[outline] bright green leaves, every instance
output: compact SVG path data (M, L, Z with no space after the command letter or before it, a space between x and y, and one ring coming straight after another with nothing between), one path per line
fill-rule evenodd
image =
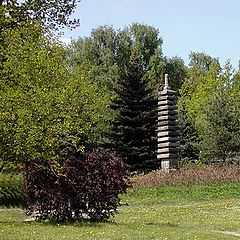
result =
M188 77L180 90L181 96L178 103L180 112L185 112L185 113L190 125L195 129L198 136L198 148L200 151L200 156L202 160L216 159L225 161L225 160L235 156L239 153L240 125L239 119L240 119L239 111L240 103L239 99L238 76L234 72L228 61L222 69L217 60L201 53L192 53L191 56L190 67L188 71Z
M71 20L70 17L75 10L79 0L57 0L53 1L45 0L32 0L18 1L16 0L12 1L4 0L0 2L0 13L4 19L4 23L3 27L10 27L12 28L19 27L19 25L26 22L31 23L35 21L39 22L42 26L50 28L57 30L61 27L68 26L66 27L73 28L79 25L79 20L75 19Z
M109 97L100 90L96 84L89 81L88 76L90 69L87 64L70 70L68 63L64 59L66 50L53 39L40 34L36 37L37 26L27 25L14 29L10 29L3 34L4 45L1 46L3 61L1 61L0 108L0 159L3 164L8 163L21 164L27 161L40 161L45 159L52 160L57 167L59 158L59 152L64 151L64 148L71 145L82 152L96 143L102 137L104 130L100 127L107 119L105 112L106 107L109 103Z

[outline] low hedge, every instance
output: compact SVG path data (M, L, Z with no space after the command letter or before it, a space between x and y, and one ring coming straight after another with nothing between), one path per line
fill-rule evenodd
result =
M0 206L3 207L21 207L25 206L26 200L26 194L23 182L23 178L22 174L10 173L1 173L0 176Z

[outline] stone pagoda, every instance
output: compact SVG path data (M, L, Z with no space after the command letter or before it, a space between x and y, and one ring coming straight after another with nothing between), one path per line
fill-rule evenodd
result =
M157 157L161 164L161 168L163 171L167 171L170 169L176 169L178 166L178 153L179 141L178 132L177 119L176 92L170 89L168 81L168 74L165 74L165 82L163 90L160 93L158 99L158 129L157 133L158 139L158 150Z

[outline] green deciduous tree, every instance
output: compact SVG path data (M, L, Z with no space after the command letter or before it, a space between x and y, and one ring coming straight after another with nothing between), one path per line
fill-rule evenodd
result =
M64 151L65 145L72 145L80 151L93 146L102 135L101 125L105 123L105 109L110 99L96 87L95 83L88 81L89 63L84 64L75 68L70 68L65 58L65 51L48 30L55 30L63 26L73 27L78 25L78 21L68 20L78 1L14 1L0 1L0 43L0 75L1 79L0 92L0 153L1 169L6 165L21 164L27 161L39 161L48 159L56 164L59 159L58 151Z
M98 124L104 121L104 113L106 104L109 100L99 91L96 85L87 80L87 74L89 70L89 65L83 65L69 72L68 64L64 61L65 49L51 38L41 35L35 38L36 29L36 25L27 24L15 29L9 29L4 32L4 37L5 45L0 47L5 59L1 61L0 110L0 159L3 165L10 163L23 163L27 161L40 161L43 159L53 160L57 165L58 157L58 151L62 151L66 145L72 144L80 151L96 142L96 133L98 130Z
M239 84L238 75L234 76L233 70L230 64L228 62L222 69L217 59L213 58L202 53L192 53L187 78L180 91L181 95L179 102L179 109L192 130L195 129L196 133L192 132L194 135L195 143L190 140L184 143L192 145L198 146L199 156L203 161L208 161L214 159L216 159L224 161L239 154L239 130L240 125L239 120Z
M121 30L114 30L113 27L105 26L92 30L90 37L84 38L80 38L71 44L69 58L73 66L81 64L84 62L90 62L92 69L89 75L93 81L99 84L99 86L104 88L108 91L112 92L115 84L122 72L124 72L133 50L138 48L138 52L142 59L145 70L145 73L152 68L152 64L159 65L162 60L162 55L161 50L162 40L159 36L158 30L148 25L140 24L135 23ZM154 75L156 84L159 80L159 76ZM154 72L152 72L151 77L153 76ZM155 60L153 63L153 57Z
M199 159L199 136L195 128L194 122L190 121L187 111L184 106L180 105L180 102L179 104L178 121L179 131L180 145L179 149L180 159L185 162L193 161L193 162ZM182 100L181 96L179 100Z
M40 23L41 26L47 26L55 29L66 26L71 28L79 25L79 20L74 19L70 21L70 17L75 10L79 0L57 0L53 1L43 0L27 0L23 1L11 0L0 0L0 14L1 18L0 23L1 29L18 27L18 26L27 22L32 22L36 21Z
M233 76L233 71L231 66L227 63L218 78L220 82L217 86L214 92L209 96L207 104L203 110L204 118L206 121L206 126L203 130L203 134L201 143L201 147L202 151L201 156L204 159L215 159L223 161L230 160L235 157L240 153L240 97L239 78Z

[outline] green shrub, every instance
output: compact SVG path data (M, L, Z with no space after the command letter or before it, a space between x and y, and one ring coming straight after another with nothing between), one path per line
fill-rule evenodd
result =
M25 205L26 195L24 188L22 174L6 173L1 173L0 176L0 206L10 207L23 206Z

